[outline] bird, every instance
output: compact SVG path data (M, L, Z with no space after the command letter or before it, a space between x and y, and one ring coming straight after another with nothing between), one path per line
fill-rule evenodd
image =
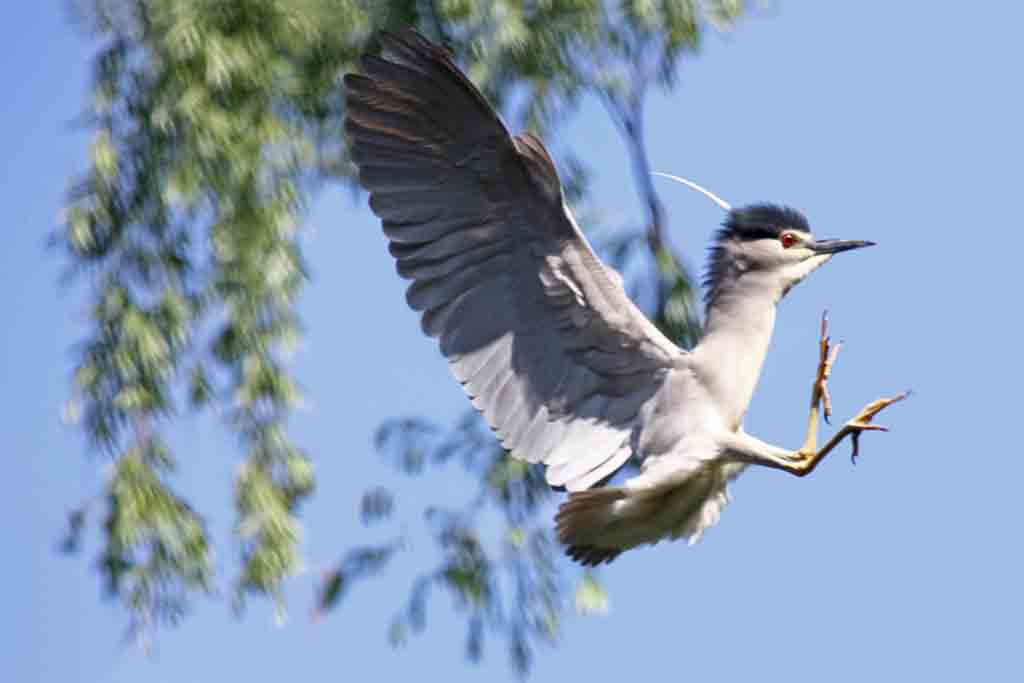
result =
M852 438L855 458L861 434L886 429L871 420L906 393L869 403L820 447L816 444L819 416L831 417L827 381L840 346L830 344L826 316L822 316L818 358L804 443L796 449L774 446L746 433L742 426L772 338L777 306L791 288L837 255L872 246L872 241L816 239L805 216L791 208L765 202L729 209L710 249L705 281L704 334L691 350L682 349L665 336L628 297L620 275L602 261L584 235L566 201L556 166L541 139L529 132L512 135L483 95L457 66L451 53L410 28L380 35L381 55L364 54L359 72L344 75L346 108L344 129L360 183L368 191L370 208L379 218L399 275L412 281L405 294L408 305L420 314L422 332L435 339L454 376L512 458L545 466L546 483L569 493L554 517L556 535L574 561L589 566L610 562L626 550L678 538L694 543L717 522L729 499L728 484L750 466L762 466L805 477L846 437ZM613 487L609 479L633 458L640 462L639 472Z

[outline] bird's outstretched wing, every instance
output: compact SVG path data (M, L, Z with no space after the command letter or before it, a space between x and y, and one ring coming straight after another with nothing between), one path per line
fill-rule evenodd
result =
M364 75L347 74L347 130L362 184L370 191L370 207L381 218L399 274L413 281L406 294L409 305L421 313L424 332L437 338L453 372L504 445L517 458L547 464L547 482L573 490L585 489L616 471L630 456L630 433L641 408L684 352L664 337L628 299L618 275L603 264L582 235L565 204L555 166L540 140L529 134L512 137L482 95L456 67L447 52L411 31L381 36L390 60L368 55L362 60Z

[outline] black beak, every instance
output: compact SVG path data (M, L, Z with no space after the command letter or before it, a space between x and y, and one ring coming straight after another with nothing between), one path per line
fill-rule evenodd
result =
M828 239L826 240L816 240L813 244L809 245L812 250L819 254L834 254L846 251L867 247L874 246L874 242L862 240L844 240Z

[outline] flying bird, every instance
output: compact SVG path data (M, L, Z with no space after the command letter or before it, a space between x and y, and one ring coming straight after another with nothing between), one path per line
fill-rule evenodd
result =
M819 414L830 415L826 383L839 347L830 345L824 317L805 442L797 449L773 446L746 433L741 425L759 377L773 331L777 305L790 288L838 254L870 246L872 242L817 239L801 212L767 203L730 209L714 241L707 270L705 330L700 342L688 352L664 336L627 297L621 276L600 260L566 204L556 167L540 139L529 133L512 136L485 98L454 63L450 53L411 30L381 36L385 57L364 55L361 73L344 76L347 101L345 129L371 209L379 216L400 276L412 280L406 299L421 315L422 331L437 339L456 379L512 457L544 465L547 483L570 492L555 516L557 535L571 557L588 566L610 561L625 550L667 539L696 540L717 521L729 498L726 485L752 464L805 476L848 435L855 447L862 432L882 429L871 418L906 394L871 402L819 449L817 437ZM634 456L642 462L640 472L617 487L603 484Z

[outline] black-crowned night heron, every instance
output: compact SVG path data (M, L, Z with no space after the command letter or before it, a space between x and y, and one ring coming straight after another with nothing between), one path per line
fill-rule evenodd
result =
M707 280L705 333L690 353L675 346L628 300L620 275L600 262L565 203L556 168L540 140L529 133L512 137L482 95L452 62L448 53L412 31L381 37L390 59L367 55L362 61L365 75L347 74L347 133L372 209L381 219L400 275L413 280L406 296L410 307L422 313L422 330L438 340L455 376L513 458L546 465L546 481L571 493L556 515L558 535L572 557L587 565L609 561L626 549L672 537L696 540L715 523L728 499L727 484L751 464L804 476L846 437L880 429L871 418L903 395L871 402L819 449L816 442L819 411L829 412L826 382L838 346L831 351L823 319L819 361L804 444L795 450L772 446L743 432L742 421L756 385L773 330L778 302L793 286L838 253L871 245L864 241L816 240L800 212L765 204L730 210L712 248ZM641 472L620 486L600 486L634 454L642 460Z

